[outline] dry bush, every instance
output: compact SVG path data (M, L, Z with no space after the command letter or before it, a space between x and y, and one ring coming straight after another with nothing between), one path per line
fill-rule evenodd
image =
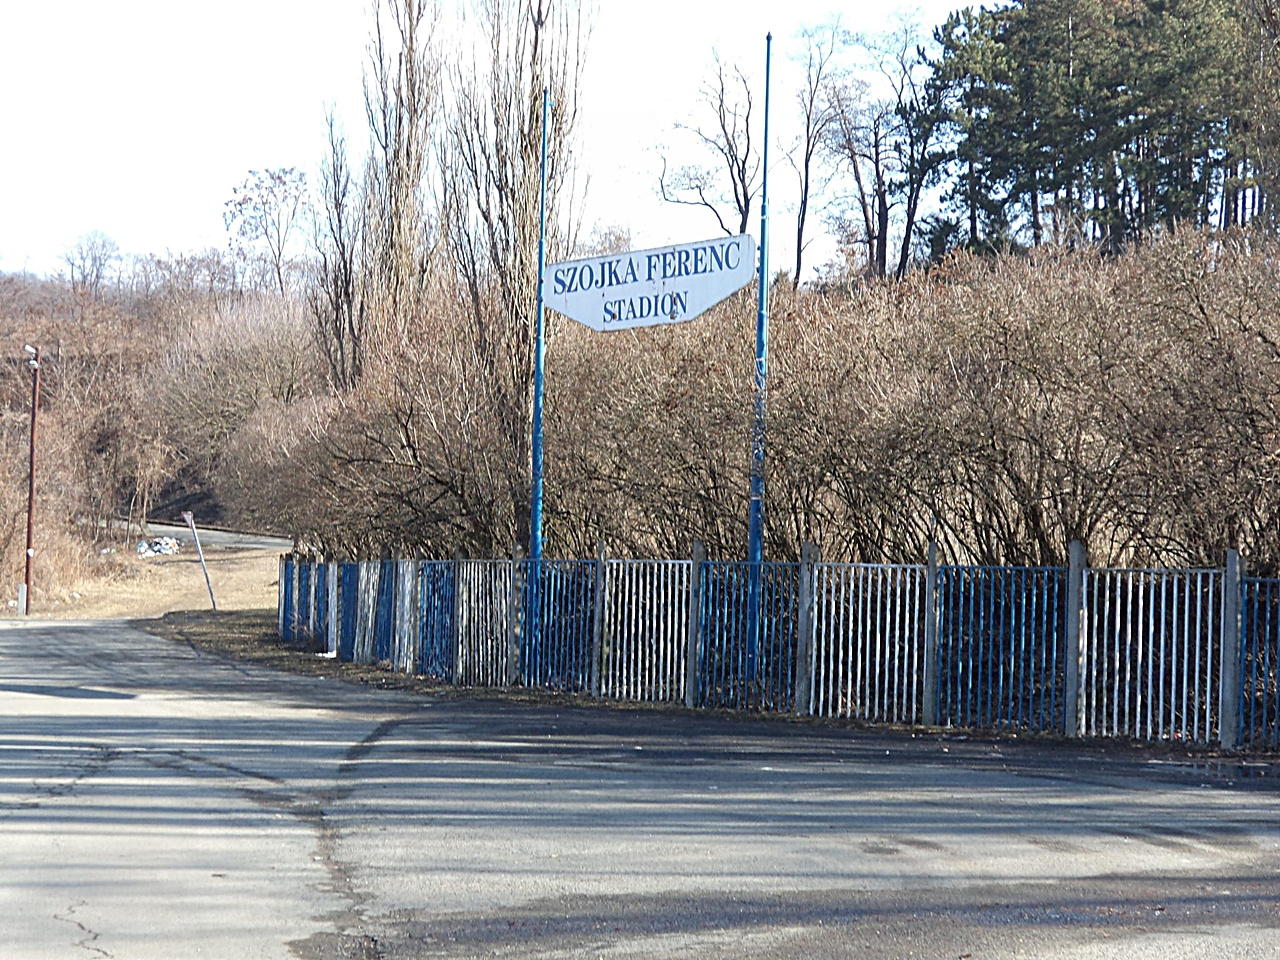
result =
M243 470L246 457L241 433L275 405L288 405L301 398L314 396L323 389L323 374L302 306L291 298L263 294L245 297L225 308L191 315L185 328L171 337L138 398L151 461L138 460L138 476L149 476L141 468L164 463L170 464L170 484L181 492L196 493L210 501L211 519L253 519L271 529L283 528L261 509L236 472ZM224 486L231 492L230 500L221 494Z
M42 347L42 381L37 462L35 549L32 604L36 606L58 598L99 564L94 546L110 533L103 522L115 513L104 506L118 487L119 437L128 432L129 410L118 400L119 370L136 355L144 355L135 322L114 298L77 291L60 282L9 276L0 283L0 324L4 325L5 362L0 367L0 594L8 603L23 580L31 390L31 377L21 345L32 342Z
M938 270L840 292L777 291L772 307L766 553L792 559L809 539L830 559L919 561L933 536L947 559L995 563L1063 564L1070 539L1085 539L1096 563L1218 564L1227 546L1240 545L1257 569L1273 569L1280 555L1275 484L1280 388L1280 300L1276 241L1260 235L1183 233L1112 258L1090 250L1040 250L1034 258L959 256ZM528 497L502 408L502 386L491 382L471 320L446 278L435 277L436 291L405 324L406 338L380 347L357 389L326 401L274 402L247 419L236 462L260 461L237 496L264 497L261 515L282 517L312 548L367 553L390 547L436 555L500 556L523 544L520 517ZM713 556L740 557L744 550L755 298L749 287L693 323L599 336L562 318L549 323L546 437L548 554L589 556L601 537L615 555L685 556L694 538L705 540Z
M803 540L816 542L827 559L920 561L931 536L950 560L1061 565L1073 537L1088 542L1093 563L1220 564L1224 549L1237 545L1260 573L1280 568L1280 503L1275 484L1280 429L1280 243L1266 235L1186 232L1108 258L1090 250L1039 250L1033 258L959 256L934 271L834 292L778 290L772 303L766 554L794 559ZM352 390L331 392L321 354L298 307L277 297L183 300L182 323L163 339L143 312L103 306L60 312L61 361L49 363L41 516L70 519L42 525L42 538L67 537L69 552L47 541L38 555L67 565L68 578L89 555L92 524L184 482L220 504L235 524L292 533L307 548L357 555L392 548L434 556L504 556L523 544L527 448L512 443L507 383L495 383L477 336L474 299L449 274L425 275L426 295L397 321L396 334L369 344L364 371ZM559 317L549 321L546 428L547 554L589 556L600 538L614 555L686 556L697 537L719 558L745 553L754 301L750 287L692 323L600 336ZM17 360L2 369L0 536L7 590L20 574L27 389L26 368Z

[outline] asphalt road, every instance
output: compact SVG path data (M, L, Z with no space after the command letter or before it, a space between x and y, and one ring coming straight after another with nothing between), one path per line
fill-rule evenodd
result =
M197 527L201 545L204 550L237 549L267 550L279 552L289 552L294 544L289 539L262 534L245 533ZM191 541L190 529L184 524L169 524L151 521L148 525L148 531L152 537L168 536L179 540L186 544ZM190 548L194 553L194 544Z
M0 958L504 957L1069 958L1280 957L1280 785L1270 768L1185 764L1095 747L876 734L805 724L649 710L592 709L469 697L418 697L250 668L114 623L0 623Z

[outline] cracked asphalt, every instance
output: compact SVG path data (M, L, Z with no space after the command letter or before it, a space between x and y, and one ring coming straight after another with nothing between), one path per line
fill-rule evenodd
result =
M1067 958L1280 957L1280 769L1106 745L907 735L774 720L373 689L242 664L114 622L0 623L0 958L62 958L765 957L1042 957Z

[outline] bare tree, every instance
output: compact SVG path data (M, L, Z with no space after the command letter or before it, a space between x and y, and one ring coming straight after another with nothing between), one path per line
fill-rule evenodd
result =
M365 340L365 305L359 294L360 247L362 230L359 207L347 158L345 139L337 128L335 117L330 113L327 117L329 153L322 166L321 201L314 245L318 259L315 281L308 296L314 336L325 358L331 383L340 391L351 390L359 380L364 362Z
M109 270L119 259L119 247L113 239L97 231L82 235L63 256L69 270L69 278L72 291L93 301L100 301Z
M871 99L865 82L843 75L832 80L827 89L827 96L833 112L825 143L832 154L853 176L857 209L861 222L860 238L865 246L867 269L881 278L887 274L888 234L891 210L897 201L890 194L890 133L892 125L891 111L887 102Z
M548 244L552 257L571 248L565 219L571 171L570 139L577 120L579 86L589 26L581 6L573 0L478 0L476 12L484 38L483 63L459 64L452 77L453 109L445 139L443 177L450 252L463 286L463 298L472 334L460 345L455 363L477 370L487 392L495 428L505 450L505 485L513 511L511 536L518 542L528 543L531 459L529 449L538 246L543 91L548 89L552 103L547 132L549 158L547 202Z
M913 41L914 31L908 27L903 30L890 56L885 59L882 67L894 95L893 102L894 131L893 140L897 178L896 189L902 198L903 212L902 233L896 275L900 280L909 267L924 190L947 156L938 144L937 131L943 116L939 90L931 80L932 69L921 46Z
M712 126L677 127L692 132L700 143L716 155L717 161L713 167L683 166L672 172L669 181L666 159L659 177L660 194L665 202L708 209L714 215L721 229L728 235L734 234L720 208L731 203L738 235L747 232L751 208L760 178L761 160L751 138L751 116L753 104L750 85L740 69L735 66L729 73L717 57L715 77L702 89L701 103L713 116ZM728 180L728 197L725 196L722 177Z
M379 328L379 336L394 343L403 339L411 318L420 306L436 242L427 207L425 179L429 169L438 102L439 64L434 31L439 17L438 0L380 0L374 8L374 22L364 82L365 107L371 136L371 154L366 170L363 197L363 292L368 320Z
M936 132L941 116L937 90L926 79L928 65L923 49L914 42L912 30L906 27L900 36L872 43L855 36L845 41L876 61L890 96L874 97L868 82L845 73L833 76L826 92L833 115L826 140L827 147L853 177L869 268L878 277L889 275L890 229L900 231L893 273L899 280L909 268L921 217L920 210L927 186L939 169L945 155L939 147Z
M806 31L806 56L805 83L797 95L803 126L798 142L789 155L798 177L800 192L796 221L796 256L792 287L796 290L800 285L805 245L804 237L813 185L813 166L815 158L828 136L828 132L835 120L835 112L827 95L827 79L835 47L836 26L821 30Z
M1242 7L1248 22L1252 27L1255 55L1250 58L1254 64L1254 81L1249 94L1252 117L1250 122L1252 146L1257 156L1253 158L1261 194L1259 201L1262 211L1274 225L1280 215L1271 200L1280 193L1280 4L1273 0L1243 0Z
M293 168L279 168L262 172L251 170L244 183L233 190L233 197L225 203L224 224L243 245L243 252L262 243L266 249L266 260L278 292L283 296L287 289L285 271L288 242L306 198L306 175Z

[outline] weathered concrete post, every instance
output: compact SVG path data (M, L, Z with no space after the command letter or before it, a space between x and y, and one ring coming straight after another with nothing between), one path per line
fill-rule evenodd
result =
M1223 584L1223 619L1220 657L1219 742L1222 749L1235 749L1239 747L1240 720L1242 631L1241 626L1241 592L1242 572L1239 551L1231 548L1227 553L1225 574Z
M1085 725L1085 705L1083 677L1085 673L1085 658L1086 646L1084 642L1087 620L1085 585L1087 570L1087 557L1083 543L1073 540L1069 546L1069 561L1067 590L1065 687L1063 695L1064 713L1064 735L1074 737L1083 736Z
M697 706L699 689L699 669L702 657L702 571L706 558L705 545L699 540L695 540L693 544L690 579L685 672L685 706L691 708Z
M796 654L793 712L798 715L807 716L812 714L812 693L814 670L815 632L816 626L814 614L815 608L816 574L815 565L820 562L820 552L817 545L807 542L802 544L799 574L797 656Z
M416 598L418 582L416 561L410 558L399 557L396 562L395 619L396 652L395 667L399 672L410 674L415 673L419 656L420 627L419 622L419 605Z
M598 542L597 556L594 572L594 600L590 662L590 693L594 698L601 695L601 677L605 645L605 621L607 578L607 559L604 541L601 538Z
M936 541L929 540L925 578L924 636L921 720L925 726L933 727L938 725L938 705L940 689L940 656L939 623L940 619L938 577L938 551Z

